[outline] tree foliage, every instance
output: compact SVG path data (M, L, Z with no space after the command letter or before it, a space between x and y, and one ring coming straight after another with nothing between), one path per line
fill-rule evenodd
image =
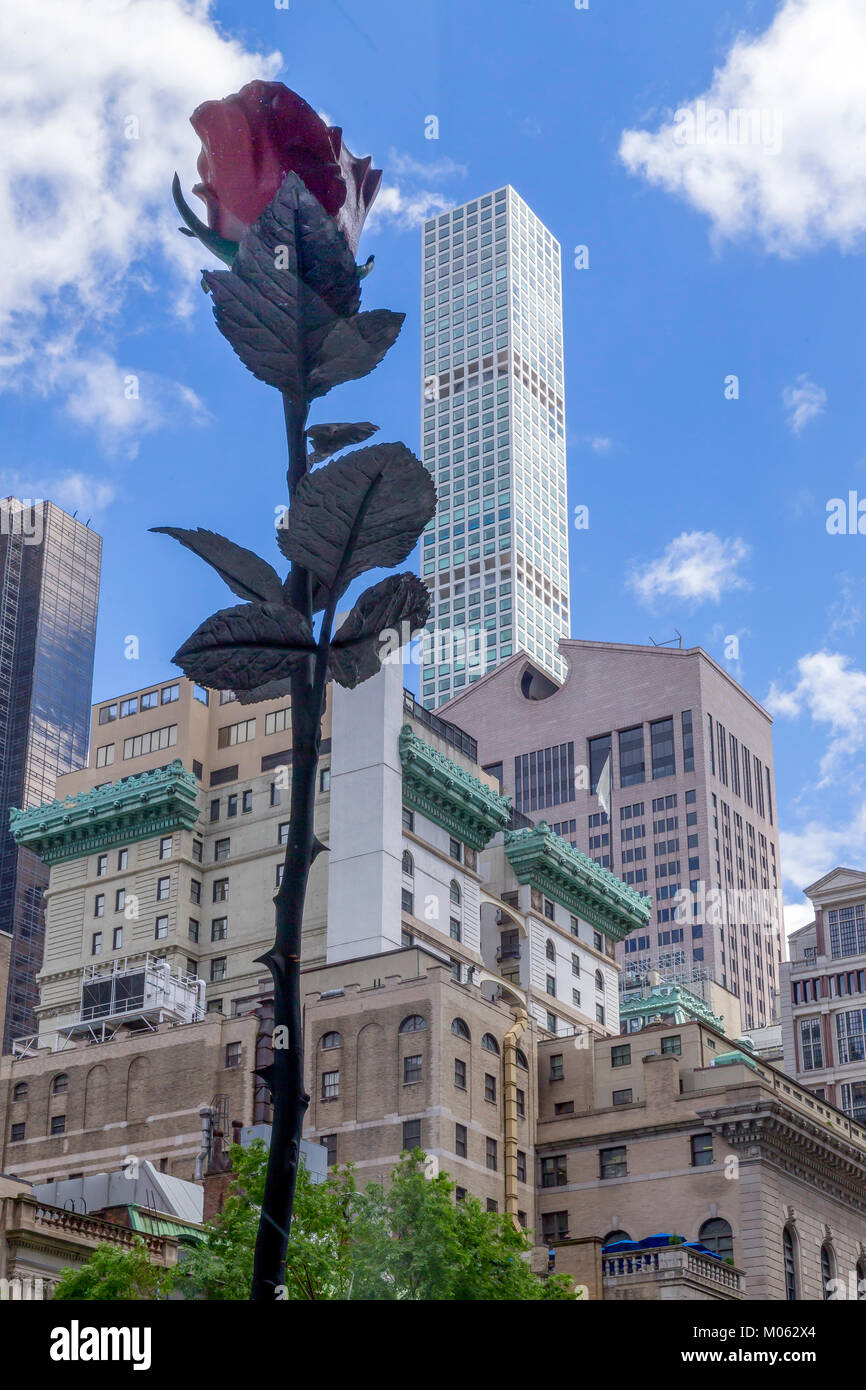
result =
M151 1301L164 1297L171 1282L171 1272L149 1261L147 1248L143 1240L136 1239L133 1250L124 1250L107 1243L98 1245L89 1262L82 1267L72 1267L65 1269L53 1293L53 1300L88 1301L110 1300L115 1301Z

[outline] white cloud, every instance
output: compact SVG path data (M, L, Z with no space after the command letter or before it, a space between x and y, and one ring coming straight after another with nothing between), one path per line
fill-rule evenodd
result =
M405 192L397 185L387 185L383 184L365 224L365 232L374 232L380 229L381 224L391 222L401 230L410 230L422 225L424 221L452 207L454 200L437 192L426 190Z
M254 77L272 78L279 68L279 54L255 54L219 31L211 16L212 0L39 0L22 24L20 8L7 0L0 7L0 46L4 55L4 81L0 94L0 238L7 272L0 278L0 385L68 392L68 409L75 418L124 435L129 419L110 397L100 400L101 351L81 364L76 345L82 330L110 333L118 324L130 286L155 295L153 269L172 270L171 308L188 313L195 273L207 252L177 233L178 218L171 201L170 183L176 169L188 194L194 180L198 143L187 119L200 101L229 94ZM163 413L172 394L183 404L183 388L169 382L159 386ZM53 358L46 371L36 347L47 335L53 337ZM141 407L138 424L147 429L157 417Z
M705 103L706 135L701 139L699 103L686 104L656 131L628 130L621 137L620 156L630 171L683 198L709 218L716 236L732 238L755 233L772 252L789 255L832 242L845 250L858 244L866 227L866 104L863 100L863 73L866 68L866 6L862 0L783 0L770 27L758 35L739 35L699 101Z
M811 923L814 919L814 910L808 901L804 903L784 904L783 909L785 935L789 936L795 931Z
M800 892L837 866L861 867L866 857L866 802L860 807L849 823L842 825L829 825L822 821L811 820L795 832L780 831L781 866L785 881Z
M827 398L827 392L810 380L806 374L797 376L796 385L784 387L782 395L784 406L789 413L788 424L795 434L799 434L807 423L823 412Z
M53 475L39 472L26 474L2 469L0 473L0 496L14 496L20 499L37 500L49 500L71 513L78 511L82 519L92 518L108 509L117 495L115 486L107 480L80 472L71 472Z
M387 172L399 176L413 176L432 181L453 177L465 178L468 170L466 165L459 164L448 156L434 161L425 162L419 161L407 154L403 154L392 148L386 164Z
M815 723L827 726L830 736L828 746L819 766L825 780L849 757L860 749L866 740L866 673L852 666L850 658L838 652L820 651L802 656L797 663L798 679L791 689L785 690L772 683L764 704L773 715L794 718L806 712Z
M650 606L658 599L667 597L699 603L708 600L718 602L724 592L745 587L745 581L738 572L738 567L749 555L749 547L740 539L722 539L711 532L685 532L669 543L662 556L642 570L635 568L629 576L628 585L642 602Z

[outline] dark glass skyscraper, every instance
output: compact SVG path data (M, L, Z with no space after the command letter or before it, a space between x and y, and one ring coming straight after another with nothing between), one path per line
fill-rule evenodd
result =
M13 1038L35 1031L36 976L42 962L44 942L43 898L48 871L30 851L17 847L8 829L10 807L32 808L54 798L56 777L86 763L102 545L101 537L49 501L22 504L11 497L0 501L0 927L13 937L2 1047L8 1052Z

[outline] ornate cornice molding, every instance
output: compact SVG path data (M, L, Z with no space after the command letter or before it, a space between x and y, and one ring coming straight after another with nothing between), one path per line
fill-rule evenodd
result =
M620 1020L669 1012L674 1014L678 1023L683 1023L692 1018L700 1020L720 1032L723 1030L723 1017L717 1014L698 996L678 985L666 986L659 985L651 988L648 994L625 999L620 1004Z
M176 758L165 769L157 769L28 810L10 809L10 831L16 842L34 853L48 865L110 848L115 845L157 836L179 828L192 830L198 818L196 778Z
M581 917L613 940L622 941L631 931L647 926L651 913L650 902L580 851L574 849L552 831L545 820L535 826L505 833L505 851L519 882L529 884Z
M487 787L478 779L422 739L406 723L401 730L399 745L403 774L403 797L405 804L448 831L477 851L481 851L493 836L508 825L511 813L510 800Z
M866 1153L810 1119L775 1102L770 1101L734 1106L727 1106L701 1113L701 1119L714 1132L719 1134L741 1158L764 1161L830 1195L866 1213Z

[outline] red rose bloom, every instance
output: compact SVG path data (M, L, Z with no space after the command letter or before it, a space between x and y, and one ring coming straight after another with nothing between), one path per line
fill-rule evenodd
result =
M343 145L341 128L327 127L310 105L280 82L251 81L238 93L224 99L205 102L194 111L190 121L203 143L197 166L201 181L193 190L206 203L209 226L225 238L237 242L275 196L289 171L295 173L341 228L355 254L367 211L377 195L382 176L381 171L371 169L371 158L358 159Z

